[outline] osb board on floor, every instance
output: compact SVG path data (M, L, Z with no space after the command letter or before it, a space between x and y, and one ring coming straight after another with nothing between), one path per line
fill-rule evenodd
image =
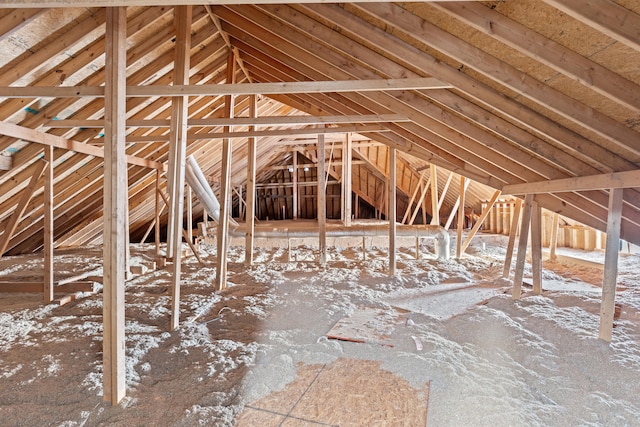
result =
M327 426L353 427L358 426L404 426L408 427L426 426L429 391L428 383L420 390L411 387L407 380L380 368L380 362L376 361L349 359L338 359L332 363L324 365L299 365L296 379L281 391L273 393L247 406L237 419L237 427L270 426L302 427Z
M326 335L328 338L354 342L369 343L391 346L390 338L394 329L405 321L399 312L390 312L387 310L368 307L360 307L349 316L341 318L331 329Z

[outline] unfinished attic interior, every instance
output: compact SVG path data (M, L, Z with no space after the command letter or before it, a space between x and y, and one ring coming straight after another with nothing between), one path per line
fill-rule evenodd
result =
M198 5L186 0L12 0L0 2L0 414L3 425L342 426L496 426L635 425L640 417L640 170L640 3L632 0L534 0L249 4L242 0Z

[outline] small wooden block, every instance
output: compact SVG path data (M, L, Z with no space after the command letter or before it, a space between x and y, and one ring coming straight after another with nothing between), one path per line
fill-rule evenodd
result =
M134 266L130 266L130 272L134 275L142 275L146 273L147 269L147 267L143 265L132 265Z

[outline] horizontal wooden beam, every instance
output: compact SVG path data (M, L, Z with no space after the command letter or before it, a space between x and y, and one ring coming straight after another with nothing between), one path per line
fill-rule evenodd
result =
M527 183L508 185L504 186L502 190L503 195L519 195L564 192L584 191L593 190L604 190L612 188L629 188L640 187L640 170L635 170L631 171L619 172L605 174L576 177Z
M29 282L5 281L0 281L0 293L42 293L44 289L44 281L37 282L33 281ZM79 282L75 282L63 284L54 284L54 292L57 293L82 292L95 292L95 283L91 281L83 281Z
M102 148L67 139L56 135L46 133L10 123L0 122L0 135L3 135L45 145L63 149L100 158L104 158L104 151ZM164 170L164 164L134 156L127 155L127 163L133 165L141 166L155 169Z
M453 86L433 78L412 78L406 79L345 80L341 81L309 81L227 84L181 85L162 85L128 86L126 90L126 97L188 96L265 95L308 93L355 92L402 90L447 89ZM5 86L0 88L0 98L28 98L51 97L55 98L98 97L104 97L104 87L98 86L52 87L37 86L18 87Z
M193 118L188 120L188 126L282 126L355 123L387 123L410 122L407 117L396 114L374 114L368 115L322 116L308 116L304 115L290 116L275 116L252 118L246 117L224 118ZM53 128L104 128L104 120L51 120L44 127ZM128 120L126 124L129 127L147 128L170 127L170 120L161 120L151 119L149 120Z
M193 0L42 0L5 0L0 4L0 8L54 8L77 7L116 7L139 6L166 6L189 5L194 4ZM273 0L225 0L219 4L268 4L273 3ZM318 2L318 0L295 0L287 3L295 4L312 3ZM456 0L410 0L407 2L451 1L458 1ZM376 2L379 0L356 0L352 3L365 2ZM481 0L472 0L476 2ZM210 1L207 3L214 3Z
M384 126L370 125L365 125L348 126L331 128L282 129L278 130L246 131L238 132L193 133L187 135L187 140L198 140L236 138L263 137L277 137L339 133L381 132L385 132L390 130ZM169 142L169 135L143 135L141 136L128 136L125 141L129 143L152 142Z

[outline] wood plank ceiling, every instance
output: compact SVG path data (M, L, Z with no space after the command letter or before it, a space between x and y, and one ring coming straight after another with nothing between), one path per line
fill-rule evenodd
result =
M640 161L640 3L632 0L594 0L585 3L577 0L511 0L474 2L241 4L193 5L190 85L225 83L226 57L231 50L237 59L237 84L273 82L394 79L434 77L452 87L443 89L260 95L258 116L310 116L400 115L404 120L329 125L328 144L337 140L334 162L340 162L344 132L355 132L354 191L375 209L377 188L356 184L367 179L385 181L387 146L399 149L398 191L407 200L424 180L422 170L437 164L441 189L451 172L471 178L470 206L476 206L504 185L639 169ZM104 99L88 97L48 97L0 97L0 176L0 231L5 229L42 157L44 133L83 143L87 150L55 149L55 238L57 246L101 243L103 204L103 159L88 148L102 145ZM32 9L34 1L20 0L0 5L0 90L16 87L88 86L104 84L105 8L106 2L51 2L60 8ZM172 6L150 6L150 0L127 1L127 86L169 85L172 81L175 29ZM169 120L172 98L165 96L127 98L127 155L167 164L169 126L142 120ZM258 143L259 183L290 179L286 172L297 152L301 163L313 163L318 154L309 136L293 133L285 136L265 133ZM606 230L608 192L593 190L537 195L538 202L546 208L600 230ZM141 235L154 218L155 168L129 164L129 208L132 235ZM41 249L44 208L40 183L9 245L9 254ZM187 152L194 155L213 183L219 180L221 140L202 136L206 133L222 132L223 126L190 126ZM622 238L640 244L640 193L635 189L624 189ZM188 99L190 120L223 117L223 96L193 96ZM233 139L232 183L240 189L246 180L246 137ZM236 96L235 116L248 117L249 96ZM451 209L457 196L457 185L451 185L443 210ZM259 129L283 133L283 126L267 126ZM330 174L338 181L342 170L334 165ZM233 132L247 132L248 126L236 125ZM294 129L317 127L302 124Z

